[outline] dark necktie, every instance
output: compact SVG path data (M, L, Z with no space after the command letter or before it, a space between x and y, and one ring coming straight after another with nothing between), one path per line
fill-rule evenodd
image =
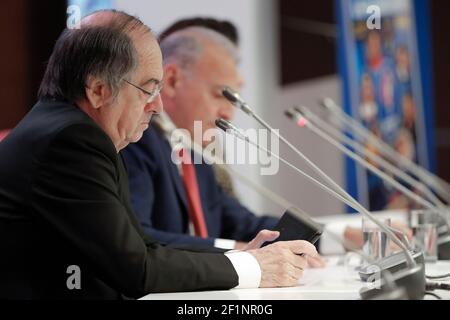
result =
M195 231L195 235L203 238L207 238L208 234L201 202L199 188L194 164L193 164L189 153L182 149L179 153L182 160L181 164L182 172L183 183L185 188L188 201L188 207L189 215L194 227Z

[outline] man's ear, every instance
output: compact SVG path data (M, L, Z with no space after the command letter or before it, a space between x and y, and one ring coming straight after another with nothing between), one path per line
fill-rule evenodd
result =
M182 80L182 76L181 71L177 65L173 64L169 64L164 67L164 82L163 93L168 97L173 98L176 94L177 89L181 84Z
M108 85L103 81L99 79L89 76L86 82L86 95L87 99L90 103L94 109L98 109L110 102L112 97L112 93Z

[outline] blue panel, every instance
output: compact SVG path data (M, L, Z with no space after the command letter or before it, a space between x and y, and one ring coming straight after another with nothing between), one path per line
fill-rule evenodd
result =
M434 118L432 88L432 74L430 28L430 3L425 0L335 0L336 16L338 24L338 64L342 82L342 102L344 111L360 121L383 138L388 143L420 163L421 165L434 171L436 167L434 139ZM375 176L356 166L352 160L345 160L347 191L370 209L382 210L386 204L397 196L393 189L386 186ZM377 33L367 28L365 21L369 16L366 9L371 5L380 5L382 29Z
M345 112L351 114L350 108L351 104L350 90L349 67L347 62L347 58L349 53L349 48L347 44L346 36L344 31L345 29L344 13L342 9L342 0L336 0L335 3L336 20L338 25L338 69L341 76L342 90L342 99L343 107ZM358 198L356 168L354 162L347 157L346 156L344 163L344 169L346 173L346 188L348 193L354 198ZM356 211L346 205L346 211L348 212L355 213Z
M434 129L435 125L434 100L433 90L434 86L433 81L433 69L432 52L431 29L430 19L431 15L430 8L430 1L426 0L414 0L415 15L417 34L417 38L420 61L420 66L422 90L424 105L424 111L426 130L426 143L428 147L429 159L428 167L431 172L436 172L436 155Z

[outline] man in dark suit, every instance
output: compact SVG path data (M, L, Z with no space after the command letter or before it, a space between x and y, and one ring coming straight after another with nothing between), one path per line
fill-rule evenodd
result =
M83 20L81 29L65 30L57 42L49 62L40 90L40 100L29 113L0 145L0 298L43 299L47 298L68 299L115 299L125 297L137 298L152 292L159 292L296 285L306 263L306 257L298 255L316 256L313 245L303 241L281 242L255 250L268 236L261 236L250 245L248 251L225 253L209 253L194 249L179 250L163 246L145 236L131 209L126 171L118 152L129 144L138 141L148 126L152 115L163 110L159 94L163 74L161 53L156 40L147 26L137 19L121 12L104 11L93 14Z
M164 31L160 41L164 58L165 87L161 93L167 114L155 120L151 129L145 132L142 139L136 144L131 145L122 151L129 172L132 204L145 232L159 241L171 244L191 244L220 247L229 249L239 248L252 239L260 230L273 228L277 222L276 218L264 216L258 217L240 204L238 200L226 194L218 183L212 166L203 162L194 164L200 197L201 205L208 235L204 236L190 230L193 221L189 201L189 193L184 182L183 169L172 161L172 153L175 146L170 144L170 135L176 128L185 129L194 137L194 121L201 121L203 132L214 127L214 122L217 118L232 119L234 108L221 96L221 90L225 85L238 89L242 82L237 69L237 40L235 27L228 23L210 19L192 19L178 23Z

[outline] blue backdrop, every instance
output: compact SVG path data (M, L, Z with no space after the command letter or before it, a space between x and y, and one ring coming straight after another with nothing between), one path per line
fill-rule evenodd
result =
M432 89L432 71L430 31L430 13L429 2L425 0L336 0L336 9L339 28L338 45L339 71L342 78L343 90L343 109L398 151L432 171L436 168L433 129L434 119ZM395 200L396 193L384 185L381 180L360 167L356 167L353 161L347 159L345 163L347 188L349 192L371 210L383 210ZM370 30L366 23L370 15L366 9L371 5L377 5L381 10L381 29Z

